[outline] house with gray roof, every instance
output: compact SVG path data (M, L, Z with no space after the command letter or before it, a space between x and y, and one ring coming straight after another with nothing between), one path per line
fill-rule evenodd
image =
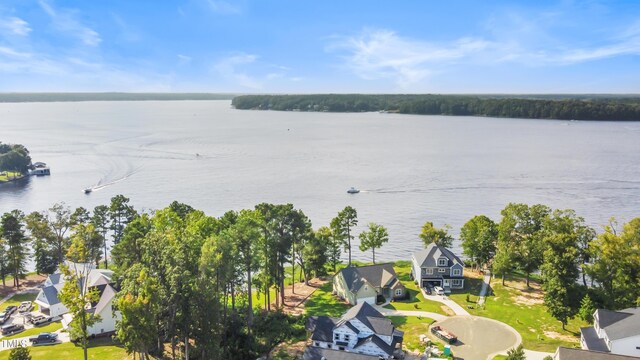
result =
M96 269L94 264L82 263L73 263L66 260L65 264L71 271L75 271L80 277L77 285L84 291L90 291L94 289L98 291L99 297L98 301L92 303L88 313L99 316L102 319L87 329L90 335L96 335L112 333L115 329L116 322L122 317L119 311L114 311L113 302L117 293L112 282L113 271L105 269ZM35 303L39 305L41 313L53 317L62 317L62 326L66 329L73 318L64 304L60 302L58 296L66 281L64 276L59 270L55 273L50 275L45 281L43 286L36 297Z
M594 326L581 328L581 349L630 356L640 357L640 308L630 308L619 311L614 311L603 309L596 310L594 314Z
M406 298L406 290L404 286L398 279L392 263L364 266L353 266L347 267L341 270L334 276L333 283L333 293L350 304L354 305L363 302L367 302L371 304L376 304L378 296L382 296L386 300Z
M430 286L441 286L447 294L453 289L464 289L464 278L463 274L464 264L462 260L447 248L431 243L424 250L416 252L412 256L412 277L418 286L424 288Z
M310 317L307 324L307 329L311 332L310 345L311 350L307 349L305 359L320 359L324 356L325 359L348 360L369 359L363 356L369 356L375 359L389 359L401 353L401 347L403 339L403 332L397 330L391 321L385 317L367 302L362 302L347 311L341 318L333 318L325 316ZM361 355L364 357L350 357L342 352ZM326 351L327 357L323 355L325 349L338 351Z
M563 347L559 347L553 356L553 360L636 360L639 358L630 356L613 354L608 352L593 351L581 349L567 348Z

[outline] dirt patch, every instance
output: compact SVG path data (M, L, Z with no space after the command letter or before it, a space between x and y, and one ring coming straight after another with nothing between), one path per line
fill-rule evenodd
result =
M544 331L544 334L546 337L560 340L570 342L576 342L577 338L573 336L562 334L552 331Z
M472 270L469 268L465 268L463 272L464 277L466 278L470 278L483 279L484 275L484 273L477 270Z
M294 290L291 285L285 286L285 297L283 311L288 314L295 315L300 315L304 313L304 303L316 289L325 284L328 281L316 278L309 280L309 285L307 285L303 282L294 284ZM272 307L275 308L275 298L272 302Z
M451 308L445 305L442 305L440 306L443 311L448 316L455 316L456 314Z
M542 289L538 283L531 282L529 288L526 287L526 283L523 281L507 281L506 286L510 288L520 290L515 292L512 296L515 303L522 305L529 306L543 304L544 302L544 295Z
M289 357L297 359L301 359L303 355L307 342L305 341L302 341L294 343L280 343L274 348L270 354L270 358L276 355L282 351L288 355Z
M33 288L42 283L47 277L43 275L30 274L25 279L21 279L20 284L20 291L30 288ZM9 295L18 291L18 289L13 286L13 279L6 279L6 286L2 286L0 283L0 298L3 298Z

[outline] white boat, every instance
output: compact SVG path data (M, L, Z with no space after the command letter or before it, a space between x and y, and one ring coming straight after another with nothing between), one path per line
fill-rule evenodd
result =
M354 187L351 187L348 191L347 189L347 193L352 194L356 194L360 192L360 190Z

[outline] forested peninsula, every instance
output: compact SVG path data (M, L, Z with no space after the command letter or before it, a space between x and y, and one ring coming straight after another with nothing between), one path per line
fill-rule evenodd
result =
M518 118L575 120L640 121L640 97L629 95L523 95L519 96L505 95L410 95L404 94L382 95L348 94L318 94L314 95L246 95L234 97L231 104L237 109L319 112L368 112L373 111L409 114L436 115L476 116Z

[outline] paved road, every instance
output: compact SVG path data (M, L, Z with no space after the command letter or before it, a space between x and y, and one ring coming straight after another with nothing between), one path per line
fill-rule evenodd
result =
M27 346L31 346L31 343L27 340L31 337L37 335L31 335L29 336L21 337L16 339L8 340L4 340L0 339L0 351L8 350L22 345L23 344L27 344ZM58 341L52 344L48 344L36 345L37 346L51 346L57 344L66 342L70 342L70 338L68 332L62 332L62 329L55 331L58 335Z
M525 348L524 352L527 360L542 360L547 356L552 356L553 358L554 353L541 352L537 351L527 350Z
M425 299L434 301L439 302L446 305L453 310L456 315L463 316L470 316L470 314L461 306L446 296L436 295L429 295L421 288L422 293Z
M519 345L522 341L520 334L511 327L501 322L488 318L473 316L454 316L437 323L447 330L453 332L458 337L458 341L451 346L453 352L455 356L468 360L479 360L492 359L496 354L503 353L510 349Z
M484 305L486 293L489 287L491 276L490 272L487 269L484 274L482 287L479 295L478 306Z

